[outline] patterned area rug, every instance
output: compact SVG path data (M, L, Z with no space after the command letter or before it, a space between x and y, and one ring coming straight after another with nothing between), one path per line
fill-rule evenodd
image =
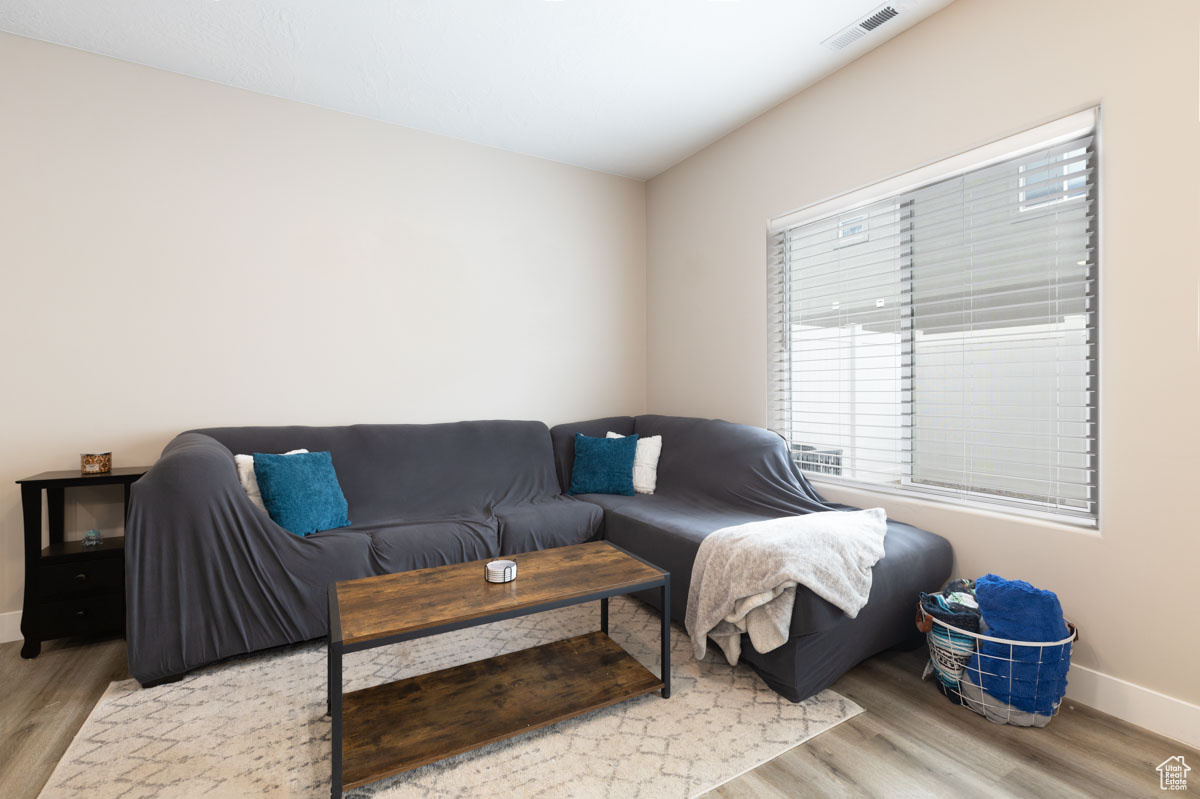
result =
M687 636L676 625L672 637L672 697L664 701L657 693L634 699L348 792L347 797L385 799L420 797L692 797L716 787L862 711L858 706L828 689L798 705L778 697L745 665L733 669L711 652L704 662L694 661ZM309 643L204 668L173 684L143 690L132 680L111 684L77 735L40 795L46 799L62 797L329 797L329 720L325 715L325 654L323 645ZM599 603L590 603L348 655L345 664L347 691L521 649L598 629ZM618 598L611 601L611 637L653 671L658 669L659 619L650 609L630 599Z

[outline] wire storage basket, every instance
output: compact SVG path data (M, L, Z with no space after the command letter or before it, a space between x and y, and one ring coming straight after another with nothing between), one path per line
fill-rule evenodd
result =
M942 692L953 701L966 707L996 723L1023 726L1043 727L1057 714L1064 692L1074 642L1078 639L1078 630L1070 621L1066 622L1068 637L1052 642L1035 642L1008 640L956 627L931 615L918 602L916 624L926 635L932 671Z

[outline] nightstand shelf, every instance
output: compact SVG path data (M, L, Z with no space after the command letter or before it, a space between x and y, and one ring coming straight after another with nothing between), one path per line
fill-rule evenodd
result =
M113 557L119 558L123 556L124 544L124 536L106 537L98 545L86 546L79 540L72 540L50 545L42 549L41 558L43 563L69 562L79 560L89 560L94 558Z
M124 536L111 536L92 546L85 546L82 541L64 539L65 488L92 485L122 485L125 514L128 510L130 485L145 473L147 467L123 467L101 474L83 474L77 471L46 472L20 480L24 525L25 561L25 585L21 629L24 641L20 656L31 659L39 654L42 642L53 638L123 633L125 610L124 575ZM46 492L49 545L42 548L41 493Z

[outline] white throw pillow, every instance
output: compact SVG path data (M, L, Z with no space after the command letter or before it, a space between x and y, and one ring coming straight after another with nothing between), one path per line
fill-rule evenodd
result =
M252 455L238 454L234 456L239 479L250 500L261 509L266 510L261 495L254 468L254 460ZM287 455L308 453L308 449L297 449L282 454Z
M636 446L635 457L633 469L633 481L636 494L653 494L656 488L657 476L657 467L661 452L662 440L661 436L639 437ZM626 437L609 431L605 437L612 439Z

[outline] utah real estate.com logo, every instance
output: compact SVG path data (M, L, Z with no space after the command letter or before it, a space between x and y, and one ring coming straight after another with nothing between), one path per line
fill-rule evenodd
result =
M1160 786L1162 790L1187 790L1187 773L1192 769L1186 763L1183 756L1174 756L1165 761L1157 767L1160 777Z

